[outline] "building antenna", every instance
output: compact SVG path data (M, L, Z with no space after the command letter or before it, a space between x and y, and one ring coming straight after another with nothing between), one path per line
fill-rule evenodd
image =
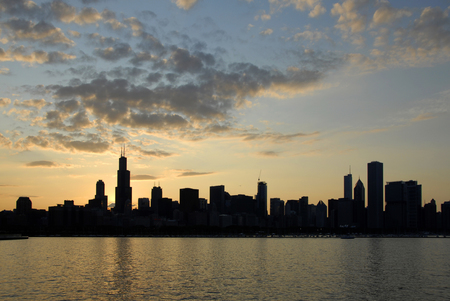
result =
M259 176L258 179L258 183L260 181L261 175L262 170L260 170Z
M123 156L125 157L126 156L125 153L125 145L124 143L123 150Z

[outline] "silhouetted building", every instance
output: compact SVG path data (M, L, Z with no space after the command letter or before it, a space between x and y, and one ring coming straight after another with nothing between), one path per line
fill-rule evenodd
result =
M363 207L365 207L365 188L361 180L359 178L354 188L354 200L356 201L360 201L363 203Z
M278 228L284 227L285 204L284 202L278 198L270 198L270 215L272 222L272 226Z
M406 182L402 181L398 181L394 182L388 182L385 187L386 199L386 228L389 229L398 231L403 230L418 230L421 226L421 214L422 200L421 185L417 185L417 181L410 181Z
M354 203L355 209L354 213L355 215L354 219L356 222L359 228L364 229L366 228L367 224L366 218L365 199L365 188L361 180L359 178L354 188Z
M450 231L450 201L447 201L441 204L441 217L442 229L447 232Z
M65 200L63 205L59 203L57 206L53 206L49 207L48 216L48 223L49 227L54 228L61 228L81 229L84 224L84 207L75 205L73 200Z
M127 168L127 160L123 149L123 154L121 150L121 156L119 159L119 169L117 172L117 179L116 196L114 212L118 213L127 213L127 214L131 213L132 203L132 188L130 185L130 172Z
M325 203L324 202L320 200L316 206L316 227L319 228L323 228L327 227L327 207Z
M348 173L350 174L344 176L344 198L351 199L353 199L352 194L352 174Z
M103 181L102 180L98 180L96 184L96 192L95 199L97 199L101 200L101 205L104 211L107 211L108 209L108 199L106 195L105 194L105 185Z
M199 191L198 189L186 188L182 188L184 189L180 189L180 210L185 213L189 213L194 211L198 211L200 209L199 198Z
M245 213L250 214L255 214L255 201L252 196L248 196L241 194L237 195L234 195L230 196L230 210L231 214Z
M258 188L256 198L256 213L258 217L262 218L266 218L267 216L267 186L266 182L260 181L258 181Z
M92 209L101 209L105 212L107 211L108 205L107 201L107 197L105 194L105 185L103 181L99 179L96 184L96 194L94 199L89 200L87 208Z
M270 215L274 217L280 218L280 217L284 216L284 201L283 201L279 198L270 198Z
M383 163L375 161L368 163L368 228L373 229L383 229L383 206L384 202L383 191Z
M157 211L153 211L160 217L164 217L168 219L172 219L173 217L173 210L177 208L173 208L173 203L176 203L177 206L179 204L176 202L172 202L172 199L168 198L162 198L157 201Z
M151 195L151 207L154 212L158 212L159 208L158 209L159 200L161 200L163 196L162 189L160 186L155 186L152 188Z
M150 202L149 198L138 198L138 210L143 211L148 211L150 208Z
M210 186L210 196L209 200L211 208L209 209L212 211L216 211L221 214L229 214L230 212L230 194L225 191L225 189L224 185L219 185L217 186Z
M308 219L309 221L308 210L309 198L306 196L304 196L299 199L299 214L301 222L301 227L308 227Z
M28 214L31 212L32 208L32 203L29 197L24 197L22 196L21 198L20 196L16 202L16 211L15 209L16 214Z
M407 199L406 200L406 221L408 229L414 229L419 230L422 226L421 220L422 200L422 185L417 184L417 181L410 180L410 181L405 182Z
M437 209L436 202L433 198L428 204L425 204L423 209L424 215L424 227L426 231L430 231L434 232L437 231Z

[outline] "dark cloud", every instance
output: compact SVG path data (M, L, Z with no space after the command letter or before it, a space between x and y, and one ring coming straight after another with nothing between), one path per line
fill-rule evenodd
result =
M131 180L155 180L159 178L154 176L148 175L131 175Z
M80 103L78 100L74 99L70 99L70 100L61 101L55 104L58 109L59 110L65 113L71 113L75 111L80 107Z
M73 137L69 135L65 135L58 133L49 133L42 131L39 136L34 136L30 135L24 138L18 139L14 144L14 148L26 150L36 147L43 148L51 148L58 151L83 152L98 153L106 152L109 148L110 144L97 135L85 136L83 140L77 140ZM83 139L83 136L79 137Z
M182 177L197 176L209 175L215 173L213 172L199 172L189 171L185 171L178 175L178 177Z
M118 38L110 37L106 37L102 36L97 33L93 33L87 35L89 42L95 45L106 46L111 46L115 45L118 41L119 40Z
M193 73L198 72L202 69L203 65L201 59L195 56L191 55L190 54L188 50L178 48L172 52L171 59L174 64L176 70L182 73L185 72L189 72Z
M107 72L107 75L113 78L123 78L129 80L135 80L141 76L147 73L147 71L143 69L134 67L117 67Z
M56 167L59 165L54 162L50 161L45 161L46 160L42 161L36 161L30 162L25 164L26 167Z
M51 105L43 99L33 99L20 101L16 99L13 104L18 107L33 108L40 109L46 106Z
M112 46L101 49L96 49L94 52L95 55L105 60L110 61L115 61L128 57L132 54L132 49L130 45L126 43L119 43Z
M55 64L64 63L68 61L77 58L73 55L67 54L63 52L57 51L48 52L40 50L34 51L30 53L24 46L20 46L15 48L11 48L6 51L0 47L0 61L19 61L24 62L30 64Z
M292 141L293 139L298 138L314 136L319 134L319 132L307 133L281 134L283 133L272 133L269 132L265 133L250 133L242 134L241 137L242 137L244 141L259 140L270 140L274 142L281 143Z
M155 157L162 158L172 156L175 154L171 153L161 150L145 150L140 147L141 146L132 145L132 144L128 146L131 150L136 151L141 155L151 157Z
M23 40L38 41L44 44L52 45L61 44L68 46L73 46L76 44L74 42L65 36L61 29L55 27L51 24L41 20L38 24L28 20L20 19L13 18L6 22L1 23L2 27L5 29L9 40L15 41L19 40Z
M258 152L257 155L265 157L277 157L281 154L279 152L273 151L260 151L262 152Z

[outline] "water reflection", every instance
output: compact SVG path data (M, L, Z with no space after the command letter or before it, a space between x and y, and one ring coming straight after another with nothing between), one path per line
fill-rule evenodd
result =
M391 299L447 299L450 280L450 260L446 254L450 246L450 240L426 239L366 239L344 240L334 239L198 238L31 238L27 241L12 241L0 243L0 300L68 299L133 300L164 299L255 299L262 300L285 299L293 300L354 299L372 300Z

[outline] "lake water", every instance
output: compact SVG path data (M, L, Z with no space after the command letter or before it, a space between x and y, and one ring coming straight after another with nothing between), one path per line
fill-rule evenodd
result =
M450 239L436 238L360 238L349 240L330 238L136 238L73 238L50 237L11 241L0 241L0 300L140 300L159 299L278 300L450 300Z

